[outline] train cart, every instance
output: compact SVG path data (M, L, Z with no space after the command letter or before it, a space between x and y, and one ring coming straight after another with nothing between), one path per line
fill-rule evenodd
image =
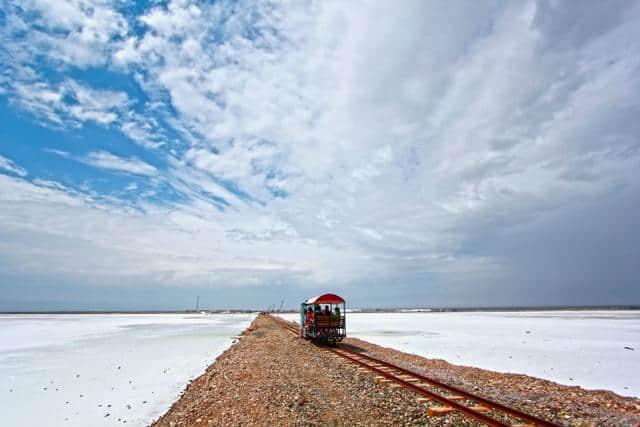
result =
M341 297L335 294L327 293L309 299L303 302L300 307L300 335L304 338L334 345L341 341L346 336L345 307L345 300Z

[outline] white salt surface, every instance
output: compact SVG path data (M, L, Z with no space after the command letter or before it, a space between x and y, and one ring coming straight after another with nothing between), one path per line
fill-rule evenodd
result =
M0 410L2 425L31 426L39 425L56 426L82 426L147 425L170 407L191 379L198 376L223 351L230 346L233 336L244 330L255 315L184 315L180 314L128 315L107 315L0 315Z
M587 389L607 389L623 395L640 397L640 311L544 311L540 312L468 312L444 313L347 313L347 334L376 344L425 357L443 359L453 364L471 366L502 372L521 373L569 385L578 385ZM299 314L283 314L289 320L299 321Z

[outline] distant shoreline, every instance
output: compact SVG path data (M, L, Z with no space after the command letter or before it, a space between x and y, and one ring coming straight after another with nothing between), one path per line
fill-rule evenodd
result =
M613 305L606 306L554 306L532 307L473 307L403 308L354 308L348 309L348 312L355 313L405 313L428 312L436 313L447 312L516 312L539 311L590 311L594 310L605 311L635 311L640 310L640 305L629 305L625 306ZM199 311L191 310L117 310L112 311L104 310L70 310L34 311L0 311L0 315L13 314L248 314L261 312L261 310L251 309L222 309L210 310L204 309ZM280 313L296 313L299 311L289 309L276 312Z

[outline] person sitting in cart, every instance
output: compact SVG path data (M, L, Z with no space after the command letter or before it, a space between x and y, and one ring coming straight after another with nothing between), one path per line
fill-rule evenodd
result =
M306 313L304 324L306 328L309 328L313 320L314 316L314 315L313 311L311 307L309 307Z
M328 305L325 305L324 310L320 313L329 321L329 325L331 325L331 311ZM321 328L319 331L321 334L325 335L330 331L326 328Z
M333 318L339 320L341 316L340 315L340 310L338 306L336 306L335 309L333 316Z

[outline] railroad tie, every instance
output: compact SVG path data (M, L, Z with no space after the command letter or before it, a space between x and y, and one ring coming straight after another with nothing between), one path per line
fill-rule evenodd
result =
M428 416L439 416L448 414L457 411L457 409L451 407L445 406L440 406L436 407L432 407L428 408ZM486 412L490 410L489 408L482 406L474 406L468 408L478 412Z
M388 385L389 387L394 388L399 388L403 386L401 385L391 379L381 376L377 375L375 378L377 382Z
M462 396L454 395L449 395L451 396L446 396L444 397L450 400L462 400L466 399Z
M439 416L448 414L456 411L455 409L451 407L439 406L437 407L429 407L428 410L428 416L432 417L435 416Z

